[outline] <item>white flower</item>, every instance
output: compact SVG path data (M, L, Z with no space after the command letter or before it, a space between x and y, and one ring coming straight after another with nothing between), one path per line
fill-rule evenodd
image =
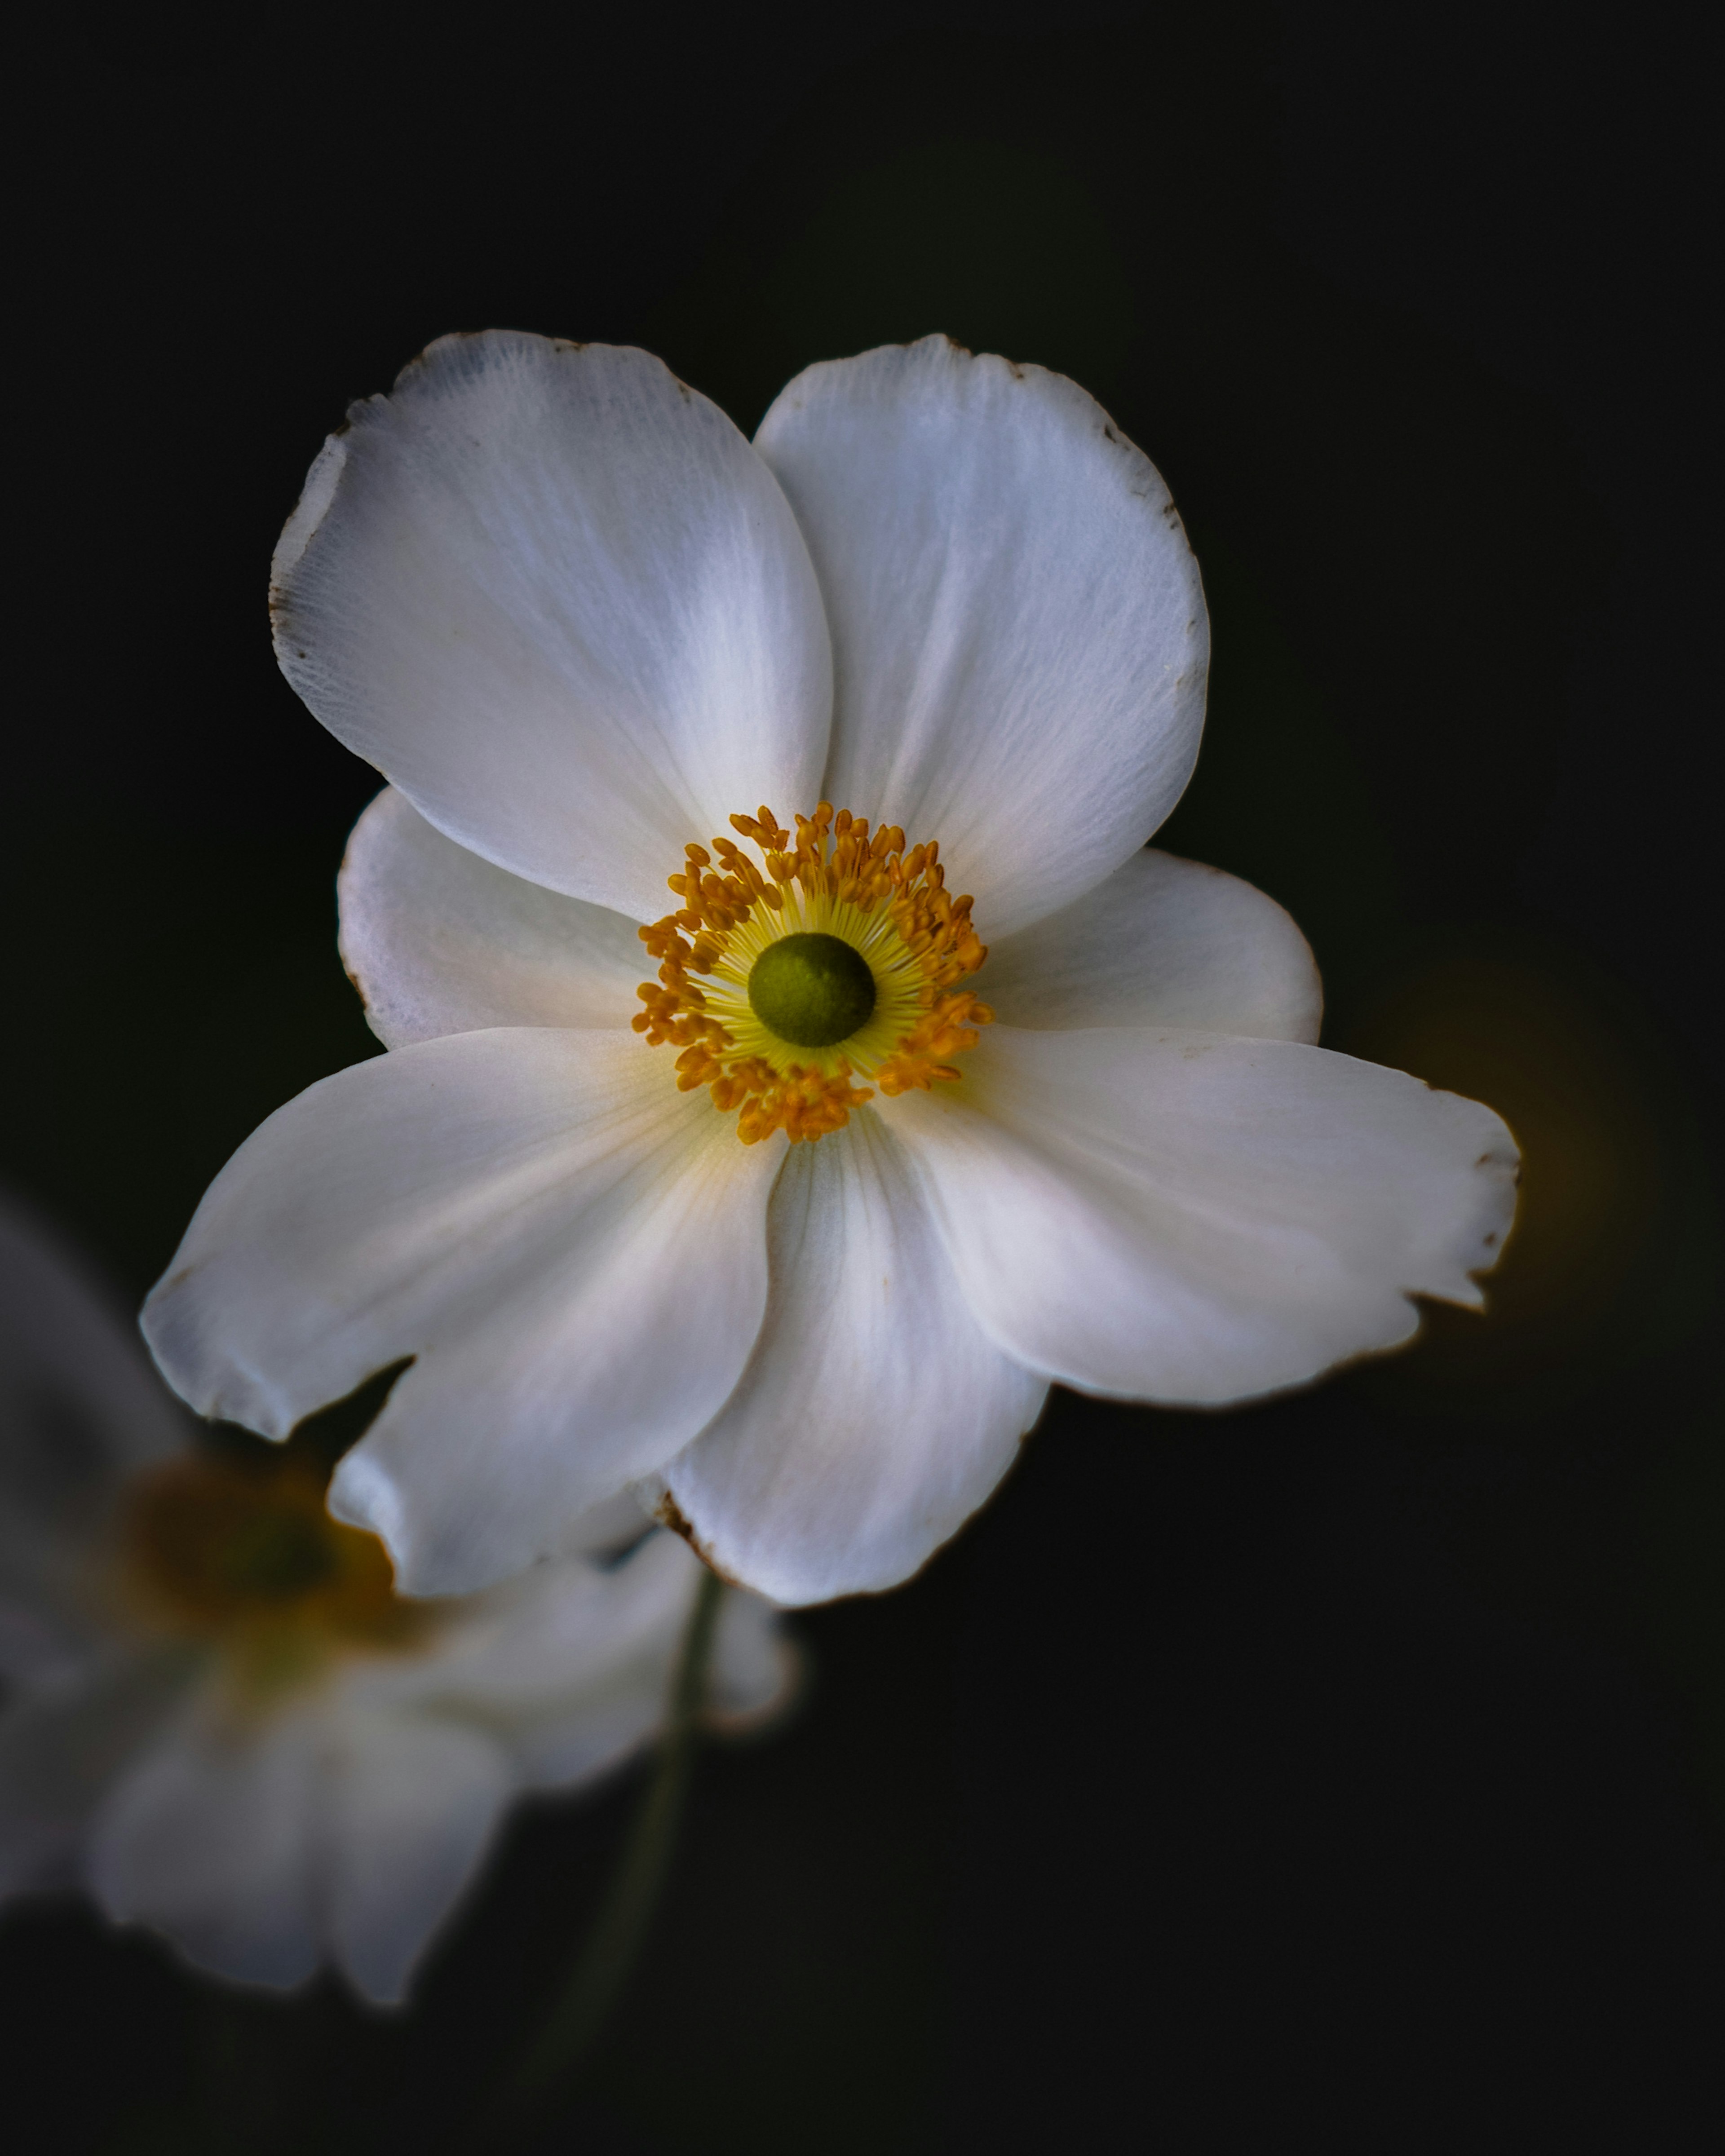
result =
M334 1509L382 1535L413 1591L465 1590L521 1567L583 1508L634 1484L726 1573L793 1604L903 1579L988 1496L1055 1379L1100 1394L1209 1404L1283 1388L1416 1330L1415 1292L1472 1304L1513 1212L1514 1142L1490 1110L1315 1047L1321 990L1307 945L1279 907L1230 877L1144 849L1191 773L1201 726L1208 633L1197 567L1158 474L1071 382L931 340L811 368L782 393L751 446L716 409L642 352L495 333L441 341L326 445L278 549L272 597L281 664L318 718L393 780L359 824L341 876L342 952L390 1054L317 1084L263 1125L212 1186L145 1318L162 1368L197 1406L273 1435L400 1357L418 1358L334 1482Z
M480 1867L507 1804L521 1790L577 1788L618 1764L655 1732L701 1567L682 1542L655 1527L615 1564L579 1553L547 1562L489 1594L431 1605L398 1600L376 1539L328 1518L321 1481L297 1445L244 1466L193 1450L183 1414L84 1280L26 1224L0 1212L0 1671L10 1682L0 1722L0 1897L42 1887L83 1885L112 1917L157 1928L198 1966L239 1981L291 1987L329 1960L373 2000L399 2000L419 1958ZM721 1609L712 1681L720 1718L755 1717L783 1697L788 1667L765 1605L733 1593ZM629 1522L587 1522L588 1545Z

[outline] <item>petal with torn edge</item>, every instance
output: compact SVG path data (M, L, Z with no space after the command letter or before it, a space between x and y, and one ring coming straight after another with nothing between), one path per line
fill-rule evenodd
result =
M663 1063L632 1034L502 1029L422 1042L321 1081L265 1122L216 1178L145 1315L146 1332L169 1380L199 1409L280 1438L307 1413L403 1358L416 1358L365 1439L342 1460L331 1491L336 1515L382 1536L409 1594L463 1594L507 1575L557 1543L580 1513L669 1458L722 1404L747 1361L766 1303L765 1203L783 1148L744 1146L703 1094L678 1094Z
M1161 476L1085 392L1060 374L968 352L934 336L810 367L782 391L756 439L793 506L819 574L832 636L835 706L824 793L839 807L902 826L911 843L937 839L953 890L974 894L978 928L989 942L1068 903L1144 844L1173 808L1191 773L1202 726L1208 650L1207 615L1197 566Z
M893 1586L918 1569L993 1491L1040 1410L1047 1383L1001 1353L973 1318L922 1197L914 1169L880 1116L865 1109L843 1131L792 1150L768 1209L771 1298L751 1366L716 1421L660 1473L660 1481L699 1547L723 1573L788 1605Z
M314 465L275 553L270 591L278 656L291 685L336 737L381 769L439 830L521 877L650 920L668 911L664 886L687 842L727 831L732 812L809 799L823 768L831 708L830 658L820 595L794 520L769 471L727 418L644 352L495 331L439 339L382 395L356 404Z
M968 1303L1002 1350L1079 1389L1180 1404L1218 1404L1303 1382L1343 1359L1397 1345L1417 1330L1416 1293L1478 1306L1483 1298L1471 1275L1495 1263L1513 1215L1517 1147L1491 1110L1385 1069L1303 1045L1180 1031L1033 1032L996 1024L968 1060L964 1086L901 1101L895 1125L914 1146Z

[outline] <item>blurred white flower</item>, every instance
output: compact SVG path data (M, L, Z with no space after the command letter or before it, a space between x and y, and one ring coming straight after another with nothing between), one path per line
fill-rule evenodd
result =
M0 1897L43 1887L84 1886L112 1918L151 1926L201 1968L242 1982L292 1987L329 1961L374 2001L399 2000L423 1953L480 1868L507 1805L523 1790L571 1790L611 1769L654 1735L701 1568L688 1548L630 1508L584 1522L587 1544L645 1534L614 1563L585 1553L551 1559L490 1593L435 1604L398 1599L376 1538L329 1518L321 1473L298 1444L258 1460L194 1450L186 1422L123 1327L78 1271L23 1219L0 1211L0 1667L9 1682L0 1717ZM721 1608L712 1671L713 1713L721 1725L762 1717L785 1697L790 1666L768 1608L734 1593Z
M894 1584L916 1568L995 1486L1055 1379L1100 1394L1208 1404L1272 1390L1413 1335L1416 1292L1473 1305L1513 1213L1514 1142L1490 1110L1316 1047L1320 985L1304 940L1276 904L1228 876L1144 849L1191 773L1202 722L1209 634L1197 567L1159 475L1070 381L930 340L808 370L773 405L753 444L646 353L495 333L442 340L326 445L277 551L272 598L281 665L319 719L393 781L357 829L341 878L342 951L388 1054L317 1084L263 1125L212 1186L145 1318L161 1366L196 1406L274 1435L398 1358L417 1358L333 1484L333 1509L382 1536L413 1590L468 1590L523 1566L584 1508L634 1484L725 1573L790 1604Z

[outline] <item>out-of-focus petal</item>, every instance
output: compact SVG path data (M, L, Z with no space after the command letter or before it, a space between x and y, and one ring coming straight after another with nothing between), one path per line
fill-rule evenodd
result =
M747 1362L766 1301L766 1192L778 1164L773 1144L745 1147L703 1095L679 1095L633 1034L515 1029L454 1035L403 1049L320 1082L265 1122L216 1178L146 1313L146 1332L168 1378L199 1409L280 1437L304 1414L402 1358L415 1358L366 1439L343 1459L331 1491L336 1516L382 1536L408 1593L463 1594L509 1574L557 1543L580 1513L670 1456L721 1405Z
M384 1713L348 1713L330 1738L324 1796L325 1890L329 1947L357 1989L380 2004L398 2004L424 1952L480 1867L512 1790L514 1779L503 1748L477 1727Z
M788 1605L891 1586L916 1570L991 1493L1040 1410L1047 1383L1001 1353L973 1317L922 1198L912 1167L879 1115L864 1110L842 1132L791 1152L768 1208L771 1297L752 1361L721 1414L657 1477L699 1546L722 1572Z
M8 1202L0 1205L0 1668L45 1664L88 1630L80 1612L76 1574L110 1512L125 1475L184 1445L187 1420L151 1370L132 1326L105 1286L90 1276L44 1226Z
M824 794L840 808L902 826L911 841L938 839L952 887L975 895L977 926L989 942L1026 925L1088 890L1147 839L1172 808L1191 773L1202 726L1208 649L1207 615L1197 566L1162 478L1087 394L1061 375L966 352L936 336L810 367L780 393L756 438L798 515L819 578L832 634L835 707Z
M393 1706L427 1714L479 1715L500 1730L591 1712L603 1724L614 1691L629 1694L628 1735L601 1739L595 1761L636 1740L662 1705L665 1679L701 1573L699 1560L683 1544L642 1518L645 1532L637 1546L614 1565L583 1559L547 1560L459 1604L436 1650L395 1675L383 1666L367 1680L367 1698L385 1685Z
M0 1717L0 1897L31 1888L69 1885L77 1881L82 1839L111 1784L161 1727L186 1690L190 1673L187 1658L177 1651L151 1651L110 1643L83 1669L45 1688L24 1691L9 1700Z
M1313 1043L1318 1037L1322 1004L1321 982L1309 946L1286 911L1252 886L1230 875L1148 848L1134 855L1093 891L993 947L978 985L1001 1021L1034 1029L1176 1026L1204 1031Z
M1398 1073L1302 1045L1181 1031L1033 1032L996 1024L968 1061L965 1085L903 1100L895 1125L913 1143L965 1294L979 1322L1004 1350L1049 1375L1090 1390L1187 1404L1216 1404L1302 1382L1343 1358L1397 1345L1418 1328L1414 1293L1477 1306L1483 1299L1471 1275L1494 1264L1513 1214L1517 1147L1492 1111Z
M652 973L634 921L607 907L586 903L513 875L443 835L391 788L371 804L352 834L338 882L341 957L364 1001L371 1029L391 1048L445 1034L506 1026L625 1027L641 1007L635 988Z
M232 1980L290 1989L311 1975L321 1958L316 1875L321 1730L315 1707L236 1725L203 1702L196 1702L171 1735L148 1750L115 1787L95 1820L88 1861L91 1891L116 1921L142 1923L164 1934L196 1965Z
M830 711L830 659L820 597L797 525L770 473L726 416L644 352L493 331L440 339L402 374L391 393L358 403L316 462L277 549L271 580L277 654L291 684L337 738L377 766L442 832L521 877L649 920L669 910L664 885L687 841L726 831L731 812L810 799L824 764Z
M706 1717L708 1725L724 1734L756 1729L791 1705L802 1676L802 1661L770 1603L745 1590L727 1592L721 1606L714 1647Z
M658 1729L704 1567L680 1538L653 1527L627 1553L611 1563L578 1559L542 1563L453 1608L434 1650L413 1662L375 1664L349 1678L350 1697L369 1710L439 1717L483 1727L506 1747L524 1786L574 1789L621 1763ZM723 1727L756 1721L784 1702L793 1677L793 1661L772 1610L756 1597L737 1591L726 1595L711 1661L711 1715Z
M651 1525L651 1517L632 1491L625 1490L581 1513L570 1524L550 1554L556 1556L614 1558L640 1542Z

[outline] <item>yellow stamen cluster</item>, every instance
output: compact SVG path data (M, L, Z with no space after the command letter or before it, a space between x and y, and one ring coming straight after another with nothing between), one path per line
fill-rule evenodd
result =
M837 1131L875 1087L890 1097L961 1077L951 1058L973 1046L993 1014L972 990L955 985L979 969L988 954L970 920L971 898L948 894L934 842L906 850L903 830L887 824L871 834L869 821L822 802L811 817L797 816L795 840L767 808L729 820L760 856L760 865L732 838L686 846L684 870L667 879L681 906L639 934L659 967L659 979L638 989L645 1009L632 1023L650 1044L678 1046L677 1086L685 1091L706 1085L720 1110L738 1111L738 1137L751 1144L782 1128L793 1142ZM875 981L875 1009L855 1034L829 1049L792 1045L769 1032L749 1003L748 977L763 951L783 937L809 933L842 938L862 956Z

